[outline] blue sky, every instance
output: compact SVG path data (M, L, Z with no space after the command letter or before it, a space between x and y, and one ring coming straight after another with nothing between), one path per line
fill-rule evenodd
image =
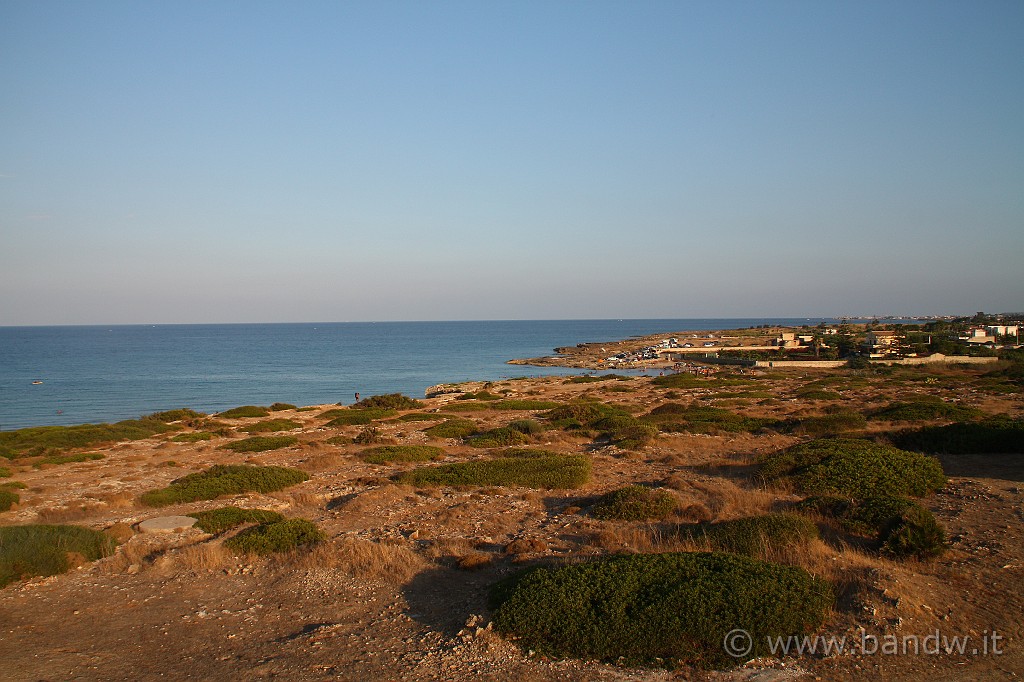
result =
M786 316L972 313L1024 309L1024 2L251 2L68 2L0 0L0 324Z

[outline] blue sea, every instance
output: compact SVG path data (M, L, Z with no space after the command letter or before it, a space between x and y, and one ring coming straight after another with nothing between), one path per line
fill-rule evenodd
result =
M702 319L410 322L266 324L0 327L0 429L9 430L28 426L110 422L183 406L210 413L245 404L291 403L301 405L353 402L355 391L365 396L396 392L420 398L427 387L439 383L580 372L576 370L507 365L508 359L551 355L555 347L690 330L738 328L764 324L816 324L822 319L764 319Z

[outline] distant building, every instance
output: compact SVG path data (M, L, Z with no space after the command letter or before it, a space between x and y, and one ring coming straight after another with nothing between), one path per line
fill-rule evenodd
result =
M994 344L996 340L995 336L989 333L988 329L984 327L973 327L965 334L959 335L958 340L971 344L983 345L984 344Z
M998 336L1017 335L1019 332L1019 325L994 325L985 327L988 334L994 336Z

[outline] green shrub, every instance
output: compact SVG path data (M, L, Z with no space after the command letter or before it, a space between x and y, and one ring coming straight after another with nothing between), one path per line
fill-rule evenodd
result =
M560 406L540 415L548 421L552 426L560 428L581 428L589 425L603 418L613 416L630 416L626 410L617 406L596 402L572 402Z
M644 520L665 518L677 508L677 500L668 491L635 485L630 485L603 495L593 506L591 512L596 518L607 520Z
M477 424L471 420L456 418L450 418L439 424L424 430L424 433L434 438L464 438L478 432Z
M404 422L438 421L443 419L443 415L432 413L410 413L397 417L397 421Z
M223 495L256 492L264 493L276 491L307 480L309 476L301 471L284 467L241 465L216 465L207 470L189 475L173 481L168 487L144 493L141 498L142 503L151 506L165 506L177 503L213 499Z
M591 465L590 459L583 455L557 455L553 456L518 456L449 464L420 468L398 475L396 480L401 483L419 486L513 486L547 489L566 489L579 487L589 480Z
M298 409L297 406L289 403L280 402L276 402L271 404L268 409L272 412L277 411L294 410Z
M12 477L13 473L10 468L5 467L0 467L0 478L7 478Z
M776 419L748 417L723 408L701 405L689 405L685 406L674 403L666 403L654 409L642 418L644 422L656 425L659 430L670 432L716 433L721 432L753 432L777 424Z
M187 421L202 418L207 415L187 408L178 409L153 413L142 418L147 419L155 420L160 422L167 423L178 421Z
M232 442L223 445L218 449L225 449L240 453L245 452L257 452L277 449L293 445L298 442L298 438L294 436L255 436Z
M880 533L879 540L882 554L898 558L910 558L927 559L941 554L946 549L946 540L944 530L929 510L915 504L907 508L899 518Z
M223 418L229 418L233 419L240 418L247 418L264 417L269 415L269 410L265 406L242 406L219 413L217 416Z
M508 427L521 432L526 435L537 435L543 432L544 430L543 426L535 420L529 419L523 419L519 420L514 420L508 424Z
M707 543L712 550L757 556L768 549L803 544L819 537L817 526L807 518L791 514L770 514L711 523L705 523L679 527L679 538L691 541Z
M530 399L507 399L489 403L489 408L497 410L511 410L520 411L543 410L548 410L559 407L561 403L550 401Z
M112 538L101 532L73 525L20 525L0 527L0 587L25 578L55 575L65 572L70 568L69 553L79 554L91 562L112 554L116 544Z
M219 508L205 511L189 513L187 515L197 519L195 527L212 534L218 534L247 523L255 523L260 524L280 521L285 518L275 511L259 509L246 509L233 506Z
M352 409L368 409L401 410L416 409L423 408L425 404L420 401L410 398L399 393L377 395L362 400L352 405Z
M490 406L488 404L479 402L470 402L455 402L444 405L441 409L446 412L462 412L485 411L489 410Z
M214 438L214 434L206 431L198 431L194 432L183 433L173 436L170 440L173 442L194 442L210 440Z
M125 441L138 440L175 430L180 427L172 426L155 419L144 418L139 420L127 420L113 424L86 424L71 426L54 426L34 427L0 432L0 454L11 459L28 456L36 456L57 453L69 450Z
M875 496L923 496L943 487L946 481L941 465L933 458L865 440L833 438L817 440L764 456L760 460L760 476L767 481L786 478L793 482L799 490L809 494L847 496L853 498L865 498Z
M642 422L630 415L604 417L592 423L591 427L598 432L597 439L606 441L611 445L624 449L637 449L644 446L657 435L658 429L654 426Z
M842 395L836 392L820 389L804 389L796 392L797 397L804 400L839 400L844 399Z
M371 463L382 464L393 462L418 462L436 460L443 458L445 453L443 449L439 447L422 445L392 445L377 447L365 450L361 454L364 460Z
M499 427L478 434L470 437L465 442L472 447L485 448L505 447L525 444L529 442L529 438L522 432L516 429L509 427Z
M288 419L272 419L262 421L240 428L239 430L249 433L278 432L299 428L303 425L299 423Z
M20 502L20 496L5 486L4 488L0 488L0 512L11 510L12 506Z
M40 468L44 465L60 465L70 463L74 463L104 459L104 455L100 453L78 453L67 455L54 455L48 456L32 464L36 468Z
M982 417L983 413L979 410L953 403L947 403L936 397L923 396L910 402L895 402L870 413L872 419L891 421L896 422L934 420L966 421Z
M993 454L1024 453L1024 419L1014 419L1007 417L994 417L980 422L972 423L957 423L944 426L928 427L917 430L903 431L891 437L895 445L902 448L932 453L961 454Z
M315 524L305 519L296 518L262 524L244 530L224 543L225 547L241 554L250 553L263 555L273 553L290 551L297 548L321 542L327 537Z
M767 638L809 634L821 626L834 599L829 585L798 568L772 564L747 557L716 553L627 554L589 563L529 569L496 585L491 593L495 628L502 634L514 636L520 646L548 656L592 659L629 665L642 664L674 667L682 663L707 668L735 665L738 661L728 656L722 645L728 632L741 627L750 633L753 646L747 657L768 656Z
M867 421L863 414L852 410L846 409L832 412L824 415L805 418L799 421L796 429L802 432L817 436L837 434L843 432L863 429L866 425Z
M334 417L325 426L331 428L352 425L364 425L383 418L393 416L398 413L393 409L385 408L374 408L352 409L347 409L331 410L320 415L322 417Z
M852 500L831 496L818 496L806 499L795 506L799 511L812 512L831 519L844 531L858 535L875 536L882 554L899 559L913 557L923 559L939 555L945 548L945 533L933 514L928 509L908 498L895 496L878 496L857 500Z

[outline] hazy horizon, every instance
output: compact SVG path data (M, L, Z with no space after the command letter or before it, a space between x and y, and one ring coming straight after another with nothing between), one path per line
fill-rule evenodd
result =
M353 2L74 3L0 3L0 258L0 325L173 324L343 321L610 319L967 315L1020 310L1024 297L1024 4L1017 2L779 3Z

